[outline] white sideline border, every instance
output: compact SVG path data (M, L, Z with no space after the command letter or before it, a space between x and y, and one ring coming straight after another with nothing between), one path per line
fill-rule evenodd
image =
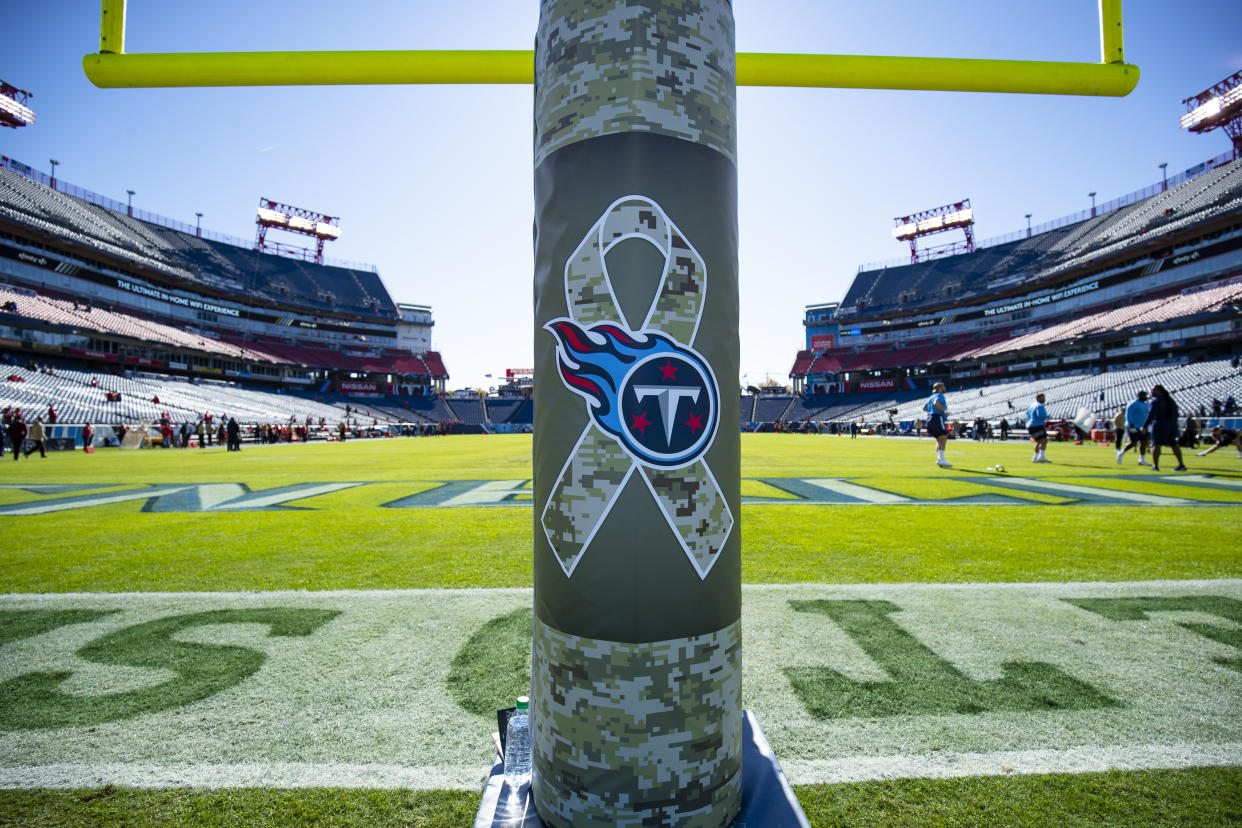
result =
M916 778L944 779L978 776L998 776L1145 770L1171 770L1200 767L1242 766L1242 742L1211 744L1141 744L1120 746L971 753L940 753L909 756L858 757L835 760L789 760L781 763L791 784L833 784Z
M302 763L197 764L171 766L111 763L107 764L64 764L0 768L0 789L86 789L109 784L129 788L160 789L192 788L199 789L251 788L290 789L319 788L438 790L480 790L491 768L478 768L476 775L434 767L409 767L386 764ZM1174 770L1190 768L1242 766L1242 742L1218 744L1143 744L1122 746L976 753L941 753L910 756L855 757L837 760L786 760L781 765L791 784L836 784L918 778L945 779L951 778L1149 770Z
M36 601L52 598L58 600L131 598L152 599L222 599L264 602L276 598L296 597L309 598L410 596L436 595L459 596L476 596L489 594L515 596L533 594L533 587L458 587L452 588L369 589L238 591L165 591L91 592L38 592L0 593L0 599L13 602ZM991 590L1058 591L1092 588L1119 589L1134 592L1148 588L1165 589L1172 588L1207 589L1215 586L1242 587L1242 578L1218 578L1214 579L1171 579L1096 581L974 582L885 582L863 583L799 582L742 584L742 592L811 589L826 589L843 592L857 591L878 592L916 588L922 590Z
M53 764L38 766L0 768L0 789L79 789L100 787L108 784L128 788L161 789L191 788L200 789L249 788L285 789L324 788L434 790L481 790L492 766L481 767L473 774L462 770L428 766L404 766L384 764L304 763L183 764L169 765L106 763L102 764Z

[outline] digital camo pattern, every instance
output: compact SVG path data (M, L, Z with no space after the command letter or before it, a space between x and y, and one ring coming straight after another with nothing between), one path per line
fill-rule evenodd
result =
M568 311L574 320L587 325L603 321L619 321L633 329L655 328L682 343L691 344L696 334L706 288L706 268L703 258L657 204L643 196L627 196L611 205L587 233L565 266L565 278ZM664 277L645 319L638 325L631 325L624 317L613 295L606 260L607 253L619 242L633 238L642 238L652 243L665 257Z
M731 5L725 0L544 0L535 52L535 164L561 146L603 135L635 131L671 136L710 147L736 163L735 111L736 99L734 28Z
M629 195L615 201L592 226L566 262L565 273L566 304L574 321L589 324L614 320L630 328L614 296L605 260L611 247L629 238L642 238L654 244L665 257L664 276L640 330L656 330L688 345L695 339L706 293L707 273L703 258L657 203L643 196ZM616 500L634 461L619 442L590 423L565 464L541 514L541 522L554 554L569 577ZM734 519L723 494L705 462L699 461L677 471L646 469L649 488L681 546L701 578L706 577L732 531Z
M571 575L589 541L602 522L632 471L633 463L629 456L614 439L591 424L587 429L561 474L555 489L555 496L549 499L541 520L553 551L567 575Z
M589 826L638 826L655 825L718 828L731 822L741 805L741 702L740 621L710 634L639 644L584 638L559 631L535 618L533 648L533 716L541 723L534 728L534 797L543 822L562 828Z
M658 504L678 536L700 576L705 577L715 563L732 528L733 518L717 482L707 466L700 461L684 469L672 470L644 468L643 473Z

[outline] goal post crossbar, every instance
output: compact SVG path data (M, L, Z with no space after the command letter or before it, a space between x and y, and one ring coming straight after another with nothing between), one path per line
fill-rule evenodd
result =
M124 53L125 0L102 0L101 52L83 57L83 68L90 81L100 88L419 84L529 84L533 82L533 52L524 50L297 51L196 53ZM861 88L1102 96L1120 97L1129 94L1139 82L1139 67L1124 62L1120 0L1100 0L1101 59L1099 63L821 54L738 53L736 70L738 86Z

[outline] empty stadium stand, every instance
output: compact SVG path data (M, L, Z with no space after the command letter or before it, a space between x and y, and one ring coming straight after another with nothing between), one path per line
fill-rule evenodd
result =
M839 314L842 318L875 315L879 311L911 310L996 293L998 288L1019 283L1026 289L1076 268L1080 268L1139 244L1242 209L1242 160L1224 164L1156 195L1085 220L1024 239L978 249L972 253L859 273L841 303Z
M354 314L393 317L397 310L376 272L310 264L296 259L258 253L253 250L149 223L53 189L0 165L0 217L47 232L208 289L225 289L253 294L287 306L300 306L309 311L346 310Z
M1220 157L1180 175L1167 189L1157 185L1107 205L1099 213L1061 221L1027 237L1004 239L970 253L860 270L842 302L806 306L806 343L831 342L831 348L809 347L797 353L790 373L796 393L832 387L856 390L889 379L894 387L928 387L934 379L968 384L1147 363L1192 363L1242 353L1242 161Z
M0 156L0 327L0 348L72 369L108 374L123 370L153 370L203 379L233 377L271 388L328 390L347 380L351 391L423 393L442 390L449 375L439 354L416 352L399 346L401 325L431 326L430 308L415 321L402 318L374 268L358 265L321 264L256 251L243 242L213 236L157 216L143 214L63 182L56 183L10 157Z

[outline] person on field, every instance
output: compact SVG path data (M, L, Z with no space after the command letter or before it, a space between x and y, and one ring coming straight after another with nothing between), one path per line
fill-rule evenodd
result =
M1242 431L1215 426L1211 429L1210 438L1215 442L1212 446L1201 452L1197 452L1196 456L1203 457L1216 451L1226 446L1232 445L1237 449L1239 459L1242 459Z
M1183 436L1183 443L1186 448L1196 448L1199 442L1199 438L1200 426L1193 412L1187 414L1184 425Z
M1046 425L1048 416L1045 404L1046 399L1045 394L1041 392L1035 396L1035 401L1027 410L1027 424L1028 432L1034 442L1034 454L1031 462L1038 463L1050 463L1045 454L1045 450L1048 439Z
M25 451L26 458L37 449L42 458L46 458L46 449L45 445L46 435L42 417L36 417L34 422L30 424L28 438L31 444L29 448Z
M83 446L84 450L88 449L92 446L93 434L93 430L91 425L89 422L84 424L82 431Z
M241 451L240 440L240 427L234 417L229 417L226 428L227 432L227 451Z
M1114 435L1114 447L1116 452L1121 453L1126 437L1126 412L1125 408L1120 408L1112 420Z
M927 414L927 426L929 435L936 439L937 447L937 465L944 468L952 468L951 464L945 459L945 448L948 434L947 425L947 404L944 394L946 388L943 382L936 382L933 386L933 392L924 407Z
M1186 471L1178 441L1179 434L1178 419L1178 408L1171 394L1161 384L1156 384L1151 391L1152 401L1151 408L1146 424L1150 426L1152 445L1152 471L1159 471L1159 461L1161 446L1168 446L1173 452L1178 462L1174 471Z
M1148 393L1144 390L1138 390L1135 400L1131 401L1125 411L1125 417L1128 440L1127 444L1117 451L1116 460L1117 464L1121 464L1125 453L1134 447L1138 447L1139 458L1138 465L1145 466L1149 465L1145 459L1148 447L1149 437L1146 425L1150 411L1150 405L1147 401Z
M8 427L8 435L12 449L14 461L20 460L22 448L27 436L28 428L23 418L21 410L17 409L14 413Z

